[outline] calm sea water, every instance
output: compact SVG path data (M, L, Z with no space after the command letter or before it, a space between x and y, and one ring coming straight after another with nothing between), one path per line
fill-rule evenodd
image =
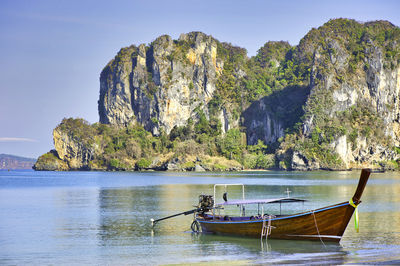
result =
M373 173L364 192L359 210L360 232L356 233L352 218L340 244L305 241L270 240L262 242L257 239L212 235L194 234L189 231L193 216L181 216L160 222L153 230L148 220L192 209L197 203L199 193L212 194L213 183L242 183L246 185L246 195L250 198L283 197L287 188L291 191L291 196L309 199L304 205L289 205L283 208L283 212L294 212L321 207L349 200L353 195L358 181L359 171L349 172L313 172L309 173L289 172L199 173L160 173L62 172L0 171L0 265L71 265L76 264L119 265L200 264L235 264L239 265L276 263L331 264L400 264L400 173ZM241 194L236 189L227 196L232 197ZM270 212L278 212L280 208L275 206Z

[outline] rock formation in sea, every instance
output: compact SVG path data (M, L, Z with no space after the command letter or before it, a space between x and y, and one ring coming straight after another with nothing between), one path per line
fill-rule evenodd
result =
M216 82L224 67L224 60L218 54L218 47L224 45L212 37L200 32L193 32L186 34L181 34L178 40L174 40L168 35L160 36L148 46L142 44L137 47L133 45L129 47L121 49L118 54L103 70L100 76L100 98L98 104L99 114L101 123L123 126L138 123L155 135L159 135L160 130L168 134L176 126L184 126L189 118L196 118L198 109L204 111L208 116L208 105L216 89ZM221 118L222 124L229 128L228 114L222 113Z
M46 169L46 161L51 169L127 169L212 169L241 169L240 165L250 168L275 167L290 170L341 169L368 167L384 169L393 169L398 167L400 148L400 28L386 21L378 21L362 23L349 19L334 19L308 33L296 47L286 42L268 42L258 50L257 55L249 58L245 49L221 42L209 35L199 32L183 33L176 41L167 35L160 36L148 45L143 44L122 48L114 58L104 68L100 76L100 95L98 103L99 122L92 126L81 120L64 120L53 132L55 149L37 162L36 169ZM222 156L239 164L234 166L222 166L210 157ZM218 166L213 168L205 162L211 160Z

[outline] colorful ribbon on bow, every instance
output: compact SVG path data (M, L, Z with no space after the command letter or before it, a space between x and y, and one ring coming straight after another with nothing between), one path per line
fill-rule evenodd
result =
M354 218L355 223L355 227L357 234L359 231L359 226L358 211L357 205L355 205L352 199L349 202L349 204L355 208L355 220Z

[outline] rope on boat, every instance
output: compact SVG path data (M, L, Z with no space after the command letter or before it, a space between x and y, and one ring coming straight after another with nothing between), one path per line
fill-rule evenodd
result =
M358 210L357 205L354 204L353 199L350 199L349 204L355 208L355 220L354 218L355 224L355 228L357 233L359 233L359 223Z
M196 233L200 232L200 228L199 223L195 220L194 219L191 225L191 228L192 232Z
M322 244L325 246L323 247L326 247L320 235L319 229L317 223L315 215L314 210L312 210L312 215L313 213L314 220L318 235Z

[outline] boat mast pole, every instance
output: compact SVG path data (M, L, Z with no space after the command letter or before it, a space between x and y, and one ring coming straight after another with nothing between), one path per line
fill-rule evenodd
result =
M357 205L362 202L360 200L363 193L364 189L366 185L371 172L371 169L362 169L358 185L355 193L353 197L352 198L353 203L356 205Z

